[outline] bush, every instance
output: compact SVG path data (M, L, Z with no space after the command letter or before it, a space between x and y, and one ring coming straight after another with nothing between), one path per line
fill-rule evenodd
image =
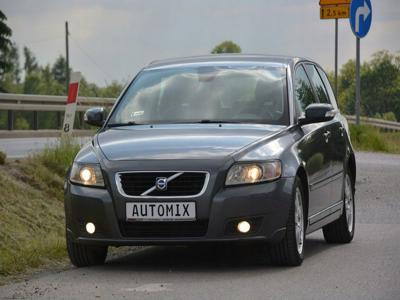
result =
M395 114L392 112L385 112L387 113L379 114L381 113L376 113L374 116L374 118L381 119L389 121L392 121L397 122L397 120Z
M0 151L0 165L4 165L5 163L6 158L6 154L5 153Z
M377 128L371 126L365 125L359 125L359 126L350 124L350 134L352 142L354 146L357 150L365 150L383 152L389 152L389 147L384 137Z
M24 129L22 130L29 129L30 127L30 126L28 122L25 118L21 117L17 117L15 121L15 129Z
M63 184L66 172L80 148L79 144L66 140L60 140L57 144L49 146L42 151L27 158L23 159L23 161L17 165L22 172L23 176L21 178L22 180L40 191L58 199L62 199L63 195Z
M60 139L57 145L52 145L46 148L41 152L35 155L34 154L34 159L39 161L45 166L56 173L60 176L64 177L68 168L69 168L73 161L73 160L80 149L80 145L68 139Z
M397 122L397 120L395 114L392 112L387 112L382 115L383 119L389 121L393 121Z

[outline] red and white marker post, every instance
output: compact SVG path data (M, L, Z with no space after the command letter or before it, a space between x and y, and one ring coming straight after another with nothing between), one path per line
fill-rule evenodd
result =
M81 72L73 72L71 74L69 86L68 91L68 95L65 112L63 125L62 130L62 136L71 136L72 134L74 124L78 93L79 91L79 85L81 77Z

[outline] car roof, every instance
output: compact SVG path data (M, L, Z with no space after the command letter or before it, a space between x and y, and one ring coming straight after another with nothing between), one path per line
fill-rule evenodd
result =
M312 60L300 57L292 56L273 55L251 54L211 54L213 55L195 56L152 61L145 69L161 68L166 67L180 66L184 65L209 64L217 64L241 63L253 65L264 64L275 64L290 65L292 66L298 62L304 60L310 61Z

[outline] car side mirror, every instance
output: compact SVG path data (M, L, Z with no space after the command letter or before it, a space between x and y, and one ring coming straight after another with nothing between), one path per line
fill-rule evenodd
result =
M298 121L300 125L310 124L313 123L324 122L332 120L335 116L337 112L337 110L335 110L331 104L314 103L306 107L304 116L299 118Z
M84 120L87 124L95 126L100 127L104 124L106 117L105 111L104 107L95 107L87 110L84 115Z

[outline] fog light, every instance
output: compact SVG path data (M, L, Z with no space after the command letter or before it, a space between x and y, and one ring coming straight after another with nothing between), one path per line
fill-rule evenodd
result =
M95 225L92 223L90 222L86 224L86 230L89 234L93 234L95 231Z
M245 221L240 221L242 222L239 222L237 226L237 230L242 233L246 233L250 231L250 227L251 227L249 222Z

